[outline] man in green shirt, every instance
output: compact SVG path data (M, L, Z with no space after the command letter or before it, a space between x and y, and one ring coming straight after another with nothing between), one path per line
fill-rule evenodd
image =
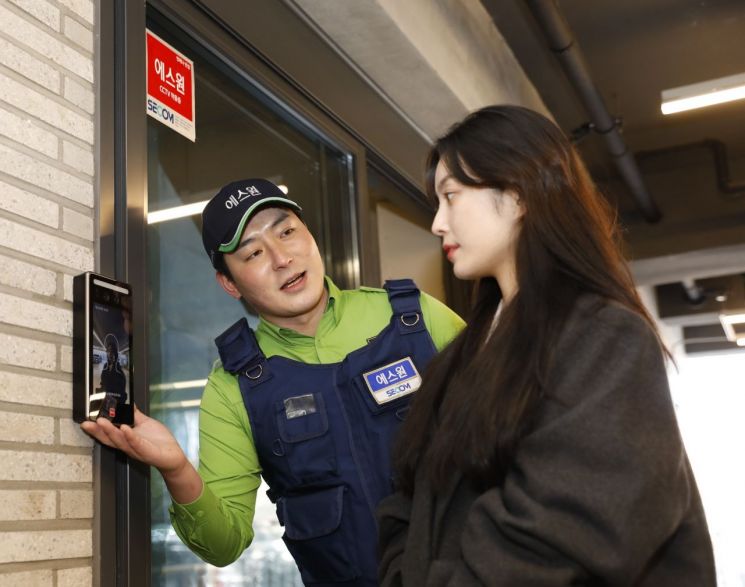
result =
M252 524L256 495L262 473L270 482L288 534L298 534L294 526L314 526L315 521L290 521L293 499L334 483L355 489L347 477L351 466L365 467L364 475L389 478L387 457L372 461L352 460L340 452L328 458L334 468L315 477L286 482L292 473L280 469L293 460L284 453L304 450L291 436L293 426L312 426L316 417L335 396L322 392L284 397L283 430L265 451L260 429L275 416L250 409L248 397L267 397L268 390L248 391L263 369L274 368L276 389L303 365L323 365L336 369L332 379L337 380L350 359L384 344L394 312L386 290L370 288L342 292L324 273L323 263L315 241L300 218L300 208L267 180L245 180L224 186L203 212L203 240L222 288L234 298L244 298L259 314L260 322L255 334L264 362L240 373L218 361L209 377L200 406L200 467L196 471L166 427L136 410L134 427L117 428L104 420L82 423L83 429L98 440L159 469L173 498L172 521L180 538L204 560L221 567L236 560L253 539ZM406 339L428 336L439 351L463 328L463 321L447 307L424 293L416 300L426 331ZM374 379L364 394L374 414L388 412L410 398L387 398L418 381L412 361L403 359L390 368L388 377L408 372L400 387L377 388ZM323 576L326 570L304 571L305 541L292 542L292 535L287 543L297 560L306 583L319 584L336 579ZM356 419L353 405L347 408L350 427L364 429L365 423ZM372 580L364 569L348 579L358 585ZM418 316L401 315L403 325L416 327ZM305 403L302 411L288 411L300 401ZM379 383L387 377L382 371L374 374ZM366 441L357 444L357 452L365 452ZM328 419L336 417L330 405ZM278 370L276 360L285 361ZM353 393L342 386L342 394ZM277 468L271 463L277 454Z

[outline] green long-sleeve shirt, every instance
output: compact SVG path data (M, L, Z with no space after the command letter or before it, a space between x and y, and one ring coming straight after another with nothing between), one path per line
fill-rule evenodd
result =
M204 488L200 497L190 504L173 503L170 510L172 523L181 540L196 554L211 564L223 566L236 560L253 539L252 525L255 508L256 493L261 481L261 469L253 440L248 415L244 406L237 378L224 370L218 360L209 376L200 407L200 429L199 472L204 482ZM385 290L365 287L355 290L339 290L327 276L326 283L329 294L328 304L314 337L306 336L261 320L256 332L259 345L267 357L278 355L310 364L338 363L352 351L365 345L370 337L377 335L390 321L392 311ZM423 293L420 298L424 321L437 349L443 349L464 326L463 321L442 303Z

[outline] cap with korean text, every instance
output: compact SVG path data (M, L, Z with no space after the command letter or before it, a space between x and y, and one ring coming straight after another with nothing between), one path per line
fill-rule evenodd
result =
M233 252L237 247L245 226L255 212L269 204L275 203L281 207L287 207L298 213L302 211L301 207L295 202L287 197L279 187L266 179L256 178L236 181L226 185L209 201L202 213L202 236L204 247L214 267L219 254Z

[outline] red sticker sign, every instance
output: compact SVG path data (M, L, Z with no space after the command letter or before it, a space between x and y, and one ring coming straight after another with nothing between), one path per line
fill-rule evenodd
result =
M194 76L193 62L157 36L148 30L146 34L147 89L146 108L147 114L165 124L191 140L195 141Z

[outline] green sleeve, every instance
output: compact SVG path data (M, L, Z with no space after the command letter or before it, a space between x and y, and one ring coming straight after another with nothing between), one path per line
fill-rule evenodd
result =
M435 298L426 293L422 292L420 297L420 301L426 326L438 351L443 350L460 332L464 328L465 323L457 314L444 304Z
M210 564L224 566L236 560L249 545L254 537L252 525L255 508L256 493L261 481L260 476L261 470L245 408L242 402L237 380L218 366L210 375L200 406L200 429L199 472L204 482L204 490L198 499L188 504L172 503L170 510L172 523L179 537L194 553Z

